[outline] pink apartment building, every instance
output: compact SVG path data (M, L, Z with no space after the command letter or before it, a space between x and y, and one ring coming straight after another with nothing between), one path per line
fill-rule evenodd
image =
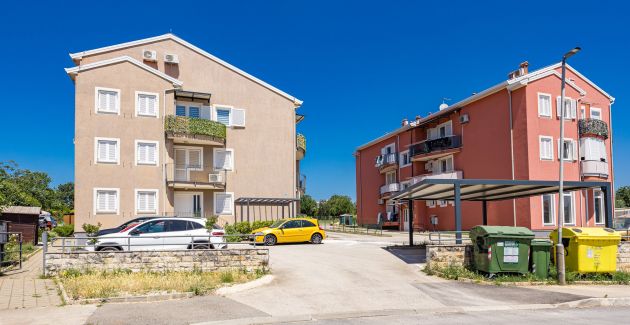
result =
M357 220L361 224L376 224L408 231L409 203L395 204L391 199L394 194L426 179L558 180L560 158L565 160L565 181L594 181L613 184L611 109L615 99L575 69L567 65L565 140L562 145L559 140L561 68L559 63L531 72L528 71L528 63L524 62L502 82L452 105L441 104L439 111L410 121L404 118L399 128L356 149ZM535 230L550 230L557 225L558 194L547 194L533 197L487 202L487 222L491 225L515 225L528 227ZM595 188L565 193L565 224L579 226L604 226L606 218L605 193ZM453 201L415 201L413 208L413 228L419 230L455 230ZM462 230L482 223L482 210L477 202L462 203Z

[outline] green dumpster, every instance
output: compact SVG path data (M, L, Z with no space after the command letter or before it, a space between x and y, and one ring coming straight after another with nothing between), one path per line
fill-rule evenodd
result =
M534 236L532 231L524 227L490 226L477 226L472 228L469 234L470 238L473 243L473 265L478 270L492 275L499 273L516 273L527 274L529 266L529 255L530 243Z
M535 276L540 279L545 279L548 277L550 264L550 254L552 247L552 242L548 240L544 239L535 239L531 241L531 248L530 269Z

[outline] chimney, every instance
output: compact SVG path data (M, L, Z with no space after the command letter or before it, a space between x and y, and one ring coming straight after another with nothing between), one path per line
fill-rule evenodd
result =
M409 124L408 120L407 118L403 118L402 121L402 126L405 126Z
M508 80L512 79L528 74L528 65L529 65L527 61L525 61L521 63L520 62L519 69L513 71L508 74Z
M420 115L416 115L415 119L416 123L419 123L421 119L421 116Z

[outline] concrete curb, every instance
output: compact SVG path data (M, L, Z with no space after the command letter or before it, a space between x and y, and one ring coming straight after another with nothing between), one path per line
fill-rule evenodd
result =
M220 295L227 295L236 293L248 290L262 286L268 284L272 282L275 276L269 274L253 281L226 287L222 287L216 290L213 294Z
M215 321L195 323L194 325L216 325L221 324L232 325L255 324L274 324L296 322L303 322L317 320L327 320L361 318L392 316L408 316L432 314L444 314L474 312L505 311L520 310L532 310L570 308L618 307L626 306L630 306L630 297L626 298L590 298L563 303L555 304L534 304L512 305L481 306L446 307L431 309L411 309L381 310L339 313L306 315L276 316L267 316Z

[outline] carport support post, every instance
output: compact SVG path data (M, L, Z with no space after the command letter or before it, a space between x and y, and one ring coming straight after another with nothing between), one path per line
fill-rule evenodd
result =
M487 201L483 200L485 201L482 201L482 223L483 225L487 225Z
M612 197L612 193L610 184L607 185L601 188L602 192L603 192L605 209L606 213L606 219L605 223L607 228L613 228L613 214Z
M47 231L43 231L42 234L42 264L43 262L42 275L45 276L46 276L46 257L48 245L48 233Z
M455 186L454 190L455 206L455 213L456 235L456 244L462 244L462 232L461 234L462 229L461 206L461 187L460 183L456 183Z
M414 202L413 200L409 200L407 201L408 207L408 215L409 213L408 220L409 242L409 246L413 246L413 215L414 217L413 210L413 206Z

